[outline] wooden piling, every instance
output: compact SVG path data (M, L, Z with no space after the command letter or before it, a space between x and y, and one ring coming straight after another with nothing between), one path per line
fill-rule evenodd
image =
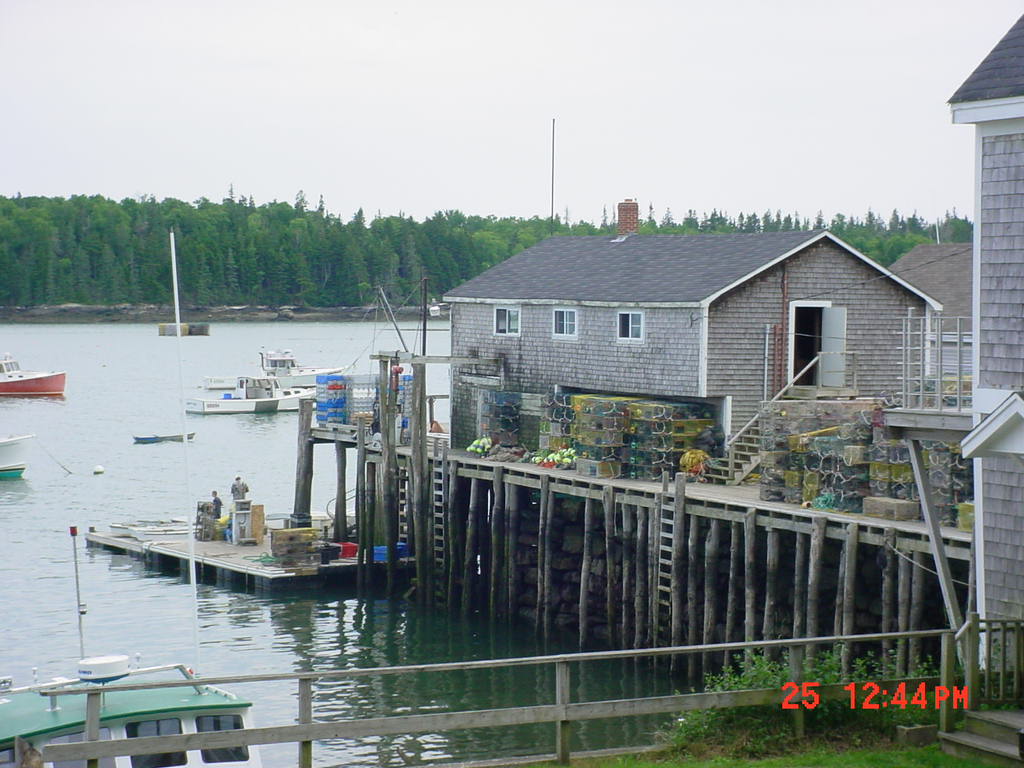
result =
M602 493L602 501L605 530L605 555L606 599L605 610L608 633L608 644L613 648L617 646L617 619L618 593L617 566L614 559L614 543L616 530L615 517L614 486L606 485Z
M698 643L701 625L700 614L700 606L698 602L698 574L700 531L700 517L696 515L689 515L687 537L687 645L694 645ZM700 658L695 654L687 654L687 670L688 680L694 685L697 681L697 666Z
M633 648L645 647L648 633L649 579L648 567L650 514L647 506L637 505L636 510L637 518L635 567L636 567L634 602L634 629Z
M911 586L911 576L912 562L905 556L898 556L898 572L897 597L898 605L897 624L899 633L909 631L910 621ZM896 676L901 677L908 675L908 645L906 639L899 639L897 643L896 666Z
M417 602L424 607L432 594L433 553L430 544L430 534L432 527L430 522L431 508L429 495L430 485L426 440L427 425L426 420L426 383L425 364L421 362L412 362L413 376L411 398L410 430L411 434L411 450L408 461L410 484L407 500L408 518L414 522L414 548L417 585L416 591Z
M519 535L521 500L522 487L510 483L506 490L506 506L507 510L506 521L508 531L506 560L507 568L507 608L506 617L510 623L514 621L517 613L519 589L519 573L517 566L518 539Z
M793 573L793 610L792 637L804 637L804 627L806 604L807 581L806 577L807 571L807 555L809 535L796 531L795 535L795 547Z
M882 614L880 632L887 633L895 631L894 625L897 562L894 552L896 539L896 532L892 529L886 529L884 536L884 566L882 574ZM892 667L892 656L893 646L891 640L882 640L882 657L883 669L886 674L894 674Z
M371 538L367 519L366 488L366 473L367 469L365 445L365 421L357 418L356 431L356 485L355 510L357 525L357 539L358 543L357 558L357 589L362 595L369 584L369 558Z
M635 569L634 558L636 547L636 541L634 527L634 507L630 504L622 504L622 592L621 596L622 614L622 647L630 647L634 638L635 606Z
M744 622L744 640L748 642L756 640L757 554L756 508L749 508L744 519L744 597L745 601Z
M833 608L833 614L832 635L842 635L842 623L844 603L844 596L843 592L845 581L846 560L848 549L846 545L846 537L841 549L837 575L836 591L836 595Z
M304 399L299 401L299 419L297 445L296 478L294 504L291 518L295 527L309 527L311 523L310 511L313 470L313 452L312 429L313 409L316 403L311 399Z
M463 574L461 594L461 611L463 618L469 617L471 609L477 575L478 564L477 559L477 508L480 491L480 480L474 476L471 481L467 515L467 521L465 543L465 554L463 560Z
M446 555L445 568L447 578L446 591L446 604L450 612L455 609L458 592L458 583L461 570L460 526L458 513L460 500L458 470L458 461L450 458L447 480L447 488L445 522L445 551Z
M776 639L777 634L775 624L777 604L779 553L779 531L773 527L768 527L766 534L766 562L765 595L762 626L762 640ZM774 659L778 655L774 649L768 652L767 656Z
M546 640L548 632L549 601L548 594L551 583L550 577L551 569L551 511L550 476L546 474L541 477L539 515L540 519L538 549L538 570L537 591L538 595L536 617L538 635Z
M856 588L858 561L859 524L852 523L847 526L847 537L844 545L845 555L845 565L843 589L843 599L842 632L845 636L855 634ZM850 674L853 646L852 642L843 642L841 656L841 666L844 679L848 679Z
M704 593L703 644L715 643L714 636L717 620L718 590L717 592L718 557L721 535L721 519L713 518L710 522L705 544L704 567ZM706 675L711 669L711 653L703 654L702 667Z
M587 637L589 629L589 601L590 585L593 551L593 499L589 496L585 499L584 506L583 535L583 547L581 567L578 613L579 646L582 651L587 643Z
M335 444L336 482L334 527L334 538L336 542L348 541L347 478L347 446L338 440Z
M552 521L556 512L556 501L554 492L550 490L550 483L546 483L543 488L548 497L547 504L547 523L545 531L547 556L545 560L544 585L545 602L544 607L544 643L546 648L549 641L553 622L553 609L556 596L552 588L553 574L554 528Z
M501 574L504 564L505 542L504 538L505 528L505 494L504 469L500 466L495 468L492 482L493 490L493 505L491 513L491 547L489 591L489 615L492 621L497 619L503 608L503 604L501 600Z
M819 610L821 575L826 537L827 521L824 517L815 517L812 522L812 529L809 548L807 590L806 629L807 637L816 637L821 635L821 628L819 620ZM806 655L807 659L813 659L816 647L812 645L806 648Z
M671 628L670 643L674 646L681 646L684 638L685 583L686 553L685 526L685 475L677 472L675 480L675 490L673 510L673 523L670 588L671 592ZM678 670L679 656L672 656L671 671L674 675Z
M929 574L926 568L926 561L931 558L925 553L915 551L913 557L910 622L910 631L922 629L922 622L926 579ZM921 644L920 639L914 638L909 643L908 674L913 674L919 670L921 665Z
M387 550L386 566L387 570L387 594L392 597L397 589L398 490L398 472L394 430L395 420L395 398L391 386L391 366L398 361L383 359L379 361L380 367L379 401L380 407L382 468L381 473L381 498Z
M726 605L725 634L722 642L733 642L736 638L736 628L739 598L739 590L740 568L742 560L742 524L738 522L731 522L730 527L730 547ZM730 665L730 653L724 652L722 660L723 669Z

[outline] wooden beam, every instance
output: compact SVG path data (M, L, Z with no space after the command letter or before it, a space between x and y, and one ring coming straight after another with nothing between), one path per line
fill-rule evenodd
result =
M310 527L311 523L310 510L311 491L313 472L313 443L310 435L313 416L314 401L310 399L299 400L299 407L295 493L293 511L291 516L294 527Z
M493 503L490 522L491 548L489 590L489 614L492 621L497 618L503 607L501 599L501 574L504 564L505 542L504 538L505 526L505 485L503 477L503 470L500 466L496 469L493 481Z
M336 482L334 528L334 539L339 542L348 541L347 488L347 448L344 443L335 442Z
M584 502L583 540L578 611L579 646L582 650L587 645L589 626L589 599L593 552L594 518L593 506L595 502L589 496Z
M616 569L617 565L614 559L614 546L616 529L614 487L609 485L602 490L602 503L605 529L606 599L605 610L609 645L613 648L617 646L616 639L619 635L617 628L618 585L616 577Z

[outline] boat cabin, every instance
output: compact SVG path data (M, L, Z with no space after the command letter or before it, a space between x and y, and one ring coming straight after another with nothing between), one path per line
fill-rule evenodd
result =
M271 375L287 374L293 369L298 367L297 362L291 350L271 350L269 351L260 353L261 359L261 366L264 372Z
M0 374L15 374L20 372L20 367L18 363L9 353L5 353L4 355L0 360Z

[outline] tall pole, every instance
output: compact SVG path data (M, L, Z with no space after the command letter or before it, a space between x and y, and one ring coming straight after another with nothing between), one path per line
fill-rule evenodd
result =
M422 324L422 331L421 354L426 357L427 351L427 324L428 318L427 295L427 284L428 278L424 275L421 279L421 302Z
M78 627L80 659L85 659L83 621L82 617L85 612L84 606L81 600L79 570L77 546L77 526L70 526L69 531L72 540L75 580L76 598L76 610Z
M551 137L551 181L550 204L550 226L552 233L554 230L554 202L555 180L555 118L552 118Z

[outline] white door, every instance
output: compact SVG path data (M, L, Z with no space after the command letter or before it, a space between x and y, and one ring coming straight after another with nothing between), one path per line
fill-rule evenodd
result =
M822 324L821 357L819 364L820 373L818 382L819 386L828 387L845 387L846 361L846 339L846 307L824 307L822 311Z

